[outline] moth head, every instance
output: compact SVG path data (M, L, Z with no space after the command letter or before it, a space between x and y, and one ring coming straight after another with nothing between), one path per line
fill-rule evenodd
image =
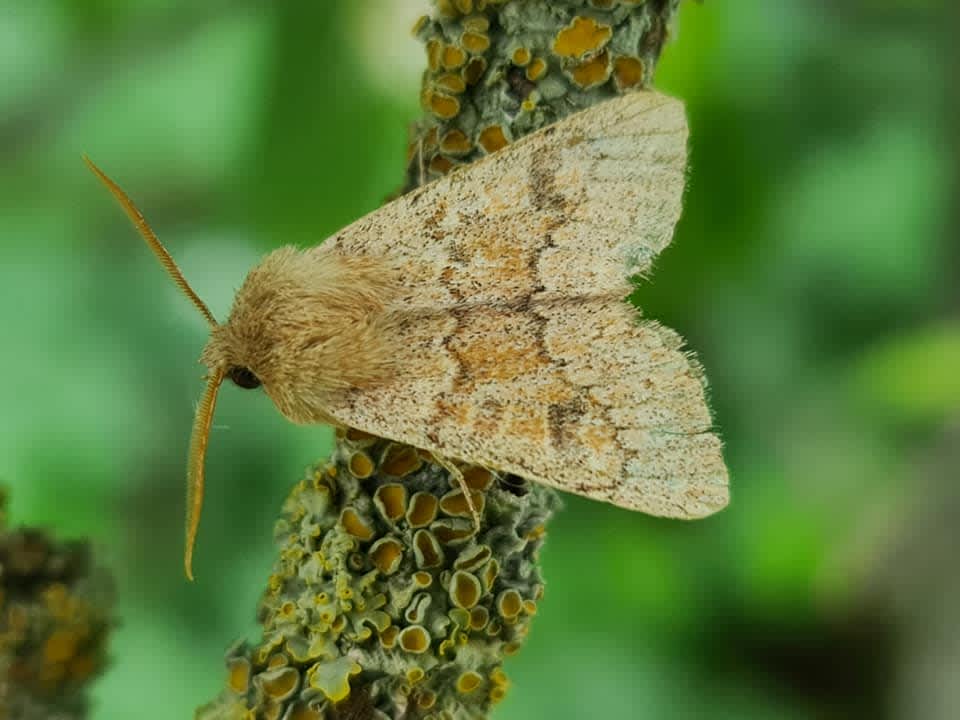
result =
M204 488L204 462L218 391L225 379L244 389L263 388L284 416L297 423L332 422L325 410L332 396L359 387L370 387L390 377L394 360L390 347L382 341L395 321L383 309L396 286L394 272L382 262L339 255L320 248L302 250L286 246L272 252L250 271L237 293L228 320L218 323L204 302L200 299L128 195L86 156L88 166L112 193L174 282L205 318L211 327L210 338L200 357L208 369L206 387L197 406L191 437L187 474L187 509L184 565L187 577L192 580L192 559L202 507Z
M383 307L395 284L382 263L339 254L321 246L304 250L283 246L264 257L248 274L237 292L227 321L213 327L200 359L212 373L222 370L226 379L243 388L261 387L285 417L295 423L330 423L327 411L332 397L358 387L369 387L388 376L393 357L383 339L390 321Z

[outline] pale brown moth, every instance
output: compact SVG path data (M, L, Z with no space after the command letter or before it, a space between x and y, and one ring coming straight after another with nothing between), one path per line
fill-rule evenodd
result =
M728 478L718 436L713 432L702 371L674 331L639 317L627 301L633 276L648 273L656 256L668 245L680 215L685 176L687 127L682 103L655 92L635 92L597 105L523 138L492 155L411 192L355 222L320 245L303 250L285 246L267 255L245 278L225 323L217 323L125 193L88 159L91 167L117 198L171 276L211 325L211 336L200 357L210 374L196 413L189 455L185 569L189 578L203 496L205 455L218 389L226 378L243 388L262 387L283 415L295 423L324 423L350 427L427 450L438 457L471 463L658 516L698 518L720 510L728 501Z

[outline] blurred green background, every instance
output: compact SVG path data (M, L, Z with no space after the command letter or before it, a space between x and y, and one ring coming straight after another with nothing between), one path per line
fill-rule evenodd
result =
M960 522L960 218L957 206L960 12L930 0L741 0L685 5L658 75L658 87L686 100L693 129L687 207L673 245L636 297L647 313L681 331L705 364L732 474L733 502L723 514L695 524L657 520L574 498L552 525L543 560L549 588L525 650L505 666L514 683L496 718L955 718L960 702L960 576L955 550ZM222 687L222 652L236 637L257 635L252 613L272 561L271 528L282 500L305 466L327 454L329 431L286 424L263 395L223 391L207 464L209 487L193 585L184 582L181 565L184 461L193 408L200 392L205 323L166 279L114 203L79 161L86 151L130 192L218 318L256 257L284 242L313 243L375 206L400 185L407 123L416 118L422 51L406 31L427 0L336 1L0 0L0 453L0 480L12 487L13 521L54 527L60 535L90 536L118 578L122 622L112 641L113 667L96 687L94 718L184 718Z

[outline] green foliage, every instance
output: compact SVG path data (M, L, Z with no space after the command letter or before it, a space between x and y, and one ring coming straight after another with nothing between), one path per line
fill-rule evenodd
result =
M960 324L952 324L925 328L896 336L865 353L858 364L853 385L870 409L883 413L893 422L903 425L918 423L936 426L950 420L960 406Z
M884 708L878 683L852 670L903 659L880 643L834 633L838 620L875 627L858 603L869 586L857 579L878 564L897 523L876 532L875 518L898 510L915 487L914 462L957 409L956 233L945 183L955 168L957 129L946 116L948 19L938 3L684 2L675 38L662 59L657 86L686 100L692 124L690 185L677 237L635 297L646 313L681 331L709 371L714 409L732 471L732 506L717 517L695 524L666 522L575 499L555 520L543 558L548 588L524 651L505 665L514 687L493 717L818 718L855 696L855 708L840 718L877 717ZM79 160L86 151L127 188L218 317L256 255L285 242L312 243L375 206L401 184L407 123L419 116L417 61L389 95L376 84L385 61L363 37L392 42L406 31L391 12L360 11L356 2L215 3L200 13L187 4L8 0L0 2L0 371L6 382L0 418L0 477L12 485L19 519L31 525L55 525L59 535L91 537L118 577L120 626L111 642L112 666L95 689L94 717L183 718L223 686L222 652L237 636L259 636L251 612L272 562L271 530L292 478L330 451L327 430L289 426L264 399L224 390L210 444L207 508L198 547L197 584L181 579L183 468L192 409L202 387L196 363L206 328L168 282ZM861 557L840 583L826 570ZM821 654L797 655L810 637L822 642ZM832 686L818 667L835 668Z

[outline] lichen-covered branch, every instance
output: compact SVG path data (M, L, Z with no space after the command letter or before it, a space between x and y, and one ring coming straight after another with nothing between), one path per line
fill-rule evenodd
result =
M500 148L511 141L609 97L649 84L680 0L436 0L433 16L423 16L414 29L426 47L427 63L420 97L425 114L409 147L407 189Z
M256 707L267 717L284 717L288 710L297 718L333 717L330 706L353 699L351 718L418 717L432 709L460 717L478 717L506 692L506 678L499 666L504 656L517 652L544 590L536 562L547 519L557 505L556 495L515 478L498 478L483 468L463 468L464 477L482 511L483 525L478 533L464 497L445 469L414 449L352 431L343 434L330 461L313 469L287 499L276 532L281 552L259 610L265 633L258 646L238 645L227 655L229 691L203 717L243 717L244 709ZM356 694L360 690L367 709L358 713Z
M41 529L8 529L5 515L6 496L0 489L0 720L81 720L87 717L87 692L90 682L102 672L106 663L106 642L113 623L113 582L106 572L91 565L89 546L83 542L58 542Z
M265 632L257 645L239 644L227 653L227 687L215 701L198 711L198 718L284 718L288 720L439 718L483 719L508 688L502 660L520 649L544 591L537 557L547 521L560 502L554 491L472 465L458 468L482 519L477 529L455 471L422 451L354 431L340 432L332 459L316 467L292 490L275 533L281 550L258 611ZM405 191L581 109L649 82L679 0L434 0L433 14L419 20L414 30L426 47L427 65L421 95L425 115L417 124L410 144Z

